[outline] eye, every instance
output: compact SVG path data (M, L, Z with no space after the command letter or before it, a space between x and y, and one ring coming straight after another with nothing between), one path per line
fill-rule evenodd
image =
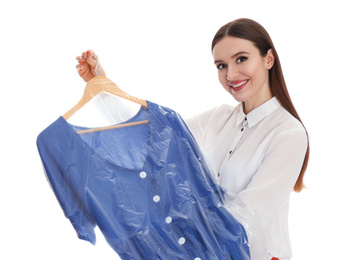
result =
M216 66L218 70L222 70L222 69L226 68L226 65L224 64L219 64Z
M235 61L238 63L242 63L248 59L247 57L242 56L240 57Z

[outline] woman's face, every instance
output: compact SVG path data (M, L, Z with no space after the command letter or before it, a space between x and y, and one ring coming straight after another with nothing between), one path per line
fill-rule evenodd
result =
M218 70L219 81L222 85L236 100L245 104L245 113L249 112L260 105L264 103L272 97L269 85L269 70L274 63L274 57L270 49L265 57L261 56L259 51L255 45L251 41L231 36L227 36L221 40L214 46L213 53L215 64Z

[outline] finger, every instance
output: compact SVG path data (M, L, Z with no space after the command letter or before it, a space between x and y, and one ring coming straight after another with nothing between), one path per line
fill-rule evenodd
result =
M78 63L82 65L83 65L88 63L83 59L79 60Z
M86 58L85 61L92 67L96 67L96 62L97 64L96 60L97 56L92 53L89 53Z
M76 64L76 69L79 75L81 75L85 73L85 69L83 65L78 64L77 66Z
M87 50L86 53L86 57L85 58L89 57L90 55L95 61L95 58L98 59L98 57L93 50Z
M92 50L90 49L86 51L88 55L89 54L92 53L90 54L94 54L96 53Z
M87 50L86 52L83 52L82 57L85 59L87 59L88 56L93 54L95 53L91 50Z
M88 51L82 53L82 58L85 59L86 59L87 55L88 55Z
M83 68L79 67L78 68L78 64L76 67L77 73L81 76L83 72Z
M78 63L82 65L86 63L86 62L81 56L77 56L76 59L78 62Z

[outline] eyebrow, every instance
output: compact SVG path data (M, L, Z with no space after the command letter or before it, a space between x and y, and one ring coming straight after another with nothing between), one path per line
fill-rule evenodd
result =
M249 56L249 53L244 51L241 51L231 56L231 59L237 58L236 57L241 55L248 54ZM214 64L221 62L224 62L221 60L216 60L215 59Z

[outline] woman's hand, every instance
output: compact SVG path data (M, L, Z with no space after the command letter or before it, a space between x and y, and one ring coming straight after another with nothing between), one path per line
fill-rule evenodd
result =
M76 66L77 71L81 78L86 82L87 82L96 76L95 71L96 63L97 65L96 59L97 57L98 63L97 70L97 75L106 77L105 71L103 69L97 56L92 50L87 50L89 51L83 52L81 56L77 56L76 58L79 64L77 65Z

